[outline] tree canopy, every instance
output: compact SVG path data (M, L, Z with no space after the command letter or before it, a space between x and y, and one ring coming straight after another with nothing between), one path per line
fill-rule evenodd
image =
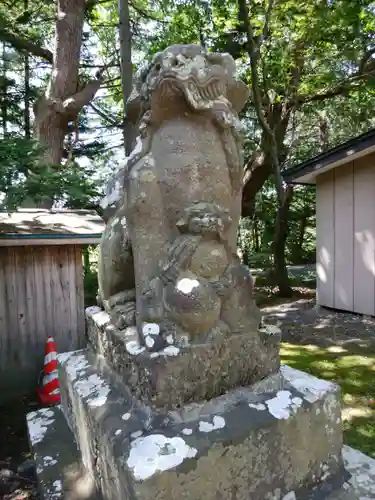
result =
M313 259L309 228L314 226L314 190L286 188L281 179L282 169L373 127L375 99L375 8L370 0L221 0L157 0L150 2L142 0L25 0L18 2L3 0L0 6L0 190L4 208L34 202L46 207L57 203L66 206L95 205L99 200L104 180L130 151L134 134L127 119L125 102L130 93L134 74L155 52L175 43L200 43L210 51L228 51L235 59L241 76L251 89L251 96L241 116L246 132L243 206L245 253L272 253L281 281L286 260Z

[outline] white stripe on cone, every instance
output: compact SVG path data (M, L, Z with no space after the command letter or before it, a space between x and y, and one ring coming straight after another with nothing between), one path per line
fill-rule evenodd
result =
M45 375L43 379L43 385L45 385L55 379L58 378L57 370L55 370L49 374Z
M54 339L52 337L48 337L47 339L47 343L54 342Z
M57 355L56 351L55 351L48 353L44 358L44 363L45 365L52 361L53 361L57 359Z
M54 395L61 393L60 392L60 391L58 388L54 390L49 394Z

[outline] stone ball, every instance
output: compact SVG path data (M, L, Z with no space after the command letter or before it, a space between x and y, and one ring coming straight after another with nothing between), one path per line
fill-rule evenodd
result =
M199 278L192 273L187 272L181 274L177 280L167 285L164 290L164 305L173 320L189 333L194 334L203 334L210 330L216 323L220 316L221 302L219 298L211 286L205 279Z

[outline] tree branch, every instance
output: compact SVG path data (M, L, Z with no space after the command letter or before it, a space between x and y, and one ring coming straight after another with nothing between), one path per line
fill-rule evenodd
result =
M159 22L162 24L168 24L168 22L164 20L158 18L152 15L151 13L147 12L140 7L136 5L135 5L134 1L129 1L129 5L140 15L145 18L151 20L158 22Z
M255 43L252 26L249 17L246 2L246 0L238 0L239 9L244 23L247 36L247 51L250 59L251 75L251 81L253 97L253 102L258 119L262 127L268 136L272 136L273 133L265 117L262 106L262 98L259 85L258 71L259 59L259 46Z
M247 36L247 49L250 60L252 93L253 103L259 123L265 134L270 147L271 159L275 175L275 180L276 188L280 205L283 205L283 183L280 170L280 164L278 156L278 148L274 130L271 127L266 118L262 104L262 98L259 81L258 70L260 55L260 45L262 41L256 44L254 37L253 30L245 0L238 0L240 16L243 20ZM266 18L265 26L268 25L273 5L273 0L269 0Z
M51 51L40 46L34 42L15 33L10 32L4 27L0 25L0 40L8 43L17 50L21 52L27 52L32 55L39 57L47 61L52 64L53 62L53 55Z
M64 112L68 115L72 115L76 114L87 104L91 101L100 87L101 83L101 79L98 79L91 81L81 90L67 99L63 101Z
M274 0L269 0L268 6L265 17L265 21L262 34L262 38L261 42L263 42L269 35L269 23L272 11L274 4Z
M345 81L340 83L334 87L324 92L320 92L316 94L310 95L302 95L296 96L295 100L296 104L304 104L312 102L318 102L341 95L346 95L351 92L357 89L363 81L372 77L375 77L375 67L373 70L367 73L358 73L354 75L350 78Z
M90 106L94 112L98 114L100 117L111 125L115 127L117 127L121 128L121 123L116 121L115 119L109 116L103 111L94 104L91 101Z

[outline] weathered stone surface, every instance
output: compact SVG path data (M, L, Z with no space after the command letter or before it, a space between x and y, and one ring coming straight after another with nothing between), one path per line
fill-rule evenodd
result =
M30 445L35 461L40 500L55 500L59 499L70 500L98 500L102 498L97 490L92 476L82 466L81 460L73 436L62 413L60 406L33 411L27 415L27 423Z
M267 500L274 498L279 499L294 491L297 499L308 498L314 491L326 497L333 485L339 487L344 480L341 455L342 441L339 389L334 385L285 366L277 373L248 388L238 388L205 403L187 405L166 413L157 412L130 395L105 364L101 365L87 350L59 356L62 401L64 408L70 408L69 420L88 470L95 470L95 476L100 482L104 498L117 499L202 499L212 500L229 498ZM325 488L318 487L323 479Z
M134 327L119 331L113 327L107 314L97 309L90 309L86 312L88 336L97 353L103 355L109 364L122 378L134 395L142 400L163 408L173 408L192 401L208 400L238 386L245 386L255 382L277 371L280 363L279 354L280 334L274 327L245 334L226 336L218 334L211 340L203 344L179 345L171 345L157 352L150 352L139 344L137 333Z
M191 343L202 344L216 336L247 334L253 335L251 358L264 349L263 342L256 338L261 319L252 297L253 282L249 269L241 263L236 253L237 233L241 207L243 164L241 125L238 116L249 95L249 88L235 76L235 62L229 54L211 54L199 45L174 45L157 54L136 83L134 91L141 99L131 99L133 108L139 105L139 124L140 140L122 172L113 181L110 191L121 195L114 216L109 220L101 242L99 261L99 287L100 303L109 314L116 329L136 326L141 344L152 353L170 345L166 337L173 338L173 345L181 336ZM144 333L145 325L153 324L157 332L147 339ZM114 202L109 195L107 203Z

